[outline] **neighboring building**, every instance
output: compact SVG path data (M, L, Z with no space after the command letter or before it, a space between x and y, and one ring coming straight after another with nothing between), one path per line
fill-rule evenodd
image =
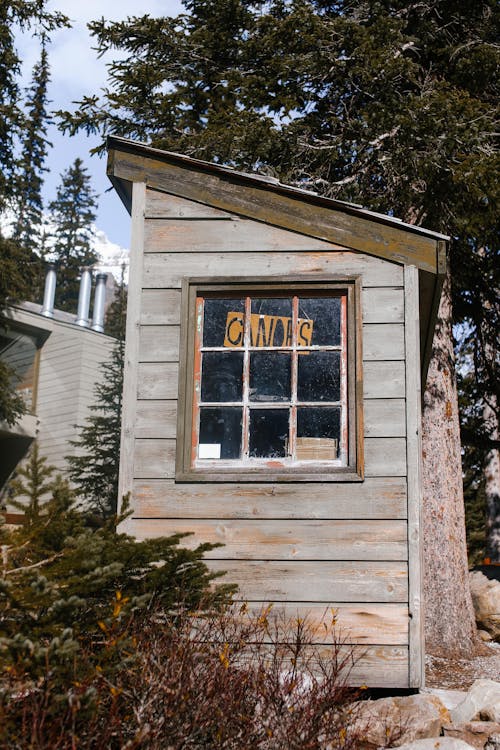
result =
M104 299L106 280L105 274L98 274L93 321L89 320L91 274L87 270L83 274L78 316L53 309L53 292L55 288L55 272L52 268L48 273L44 306L26 302L11 307L0 328L0 358L11 366L16 373L16 388L25 400L27 412L13 428L0 423L0 489L36 438L41 454L64 475L67 471L66 455L75 455L76 449L70 442L78 437L78 428L90 414L89 409L95 398L94 388L101 375L100 365L109 358L115 339L103 334Z
M358 658L350 681L379 687L418 688L424 682L421 581L421 415L421 380L425 383L445 265L446 237L355 206L282 185L272 180L110 137L108 174L133 219L126 347L120 495L130 492L132 514L122 528L139 538L193 531L192 544L204 541L224 544L208 554L210 565L240 584L240 597L256 608L267 602L281 603L289 614L309 612L318 621L334 607L342 634L353 644Z

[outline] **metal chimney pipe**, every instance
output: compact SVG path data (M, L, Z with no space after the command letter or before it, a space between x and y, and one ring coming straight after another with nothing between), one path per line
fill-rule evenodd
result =
M94 296L93 317L91 329L95 331L100 332L104 332L104 322L105 304L107 273L98 273L96 277L96 284Z
M56 286L56 268L55 264L48 264L45 282L43 304L41 314L47 317L53 317L54 311L54 305Z
M84 327L88 327L89 323L89 314L92 280L91 267L84 267L80 269L81 271L81 276L79 293L77 315L75 323L80 326Z

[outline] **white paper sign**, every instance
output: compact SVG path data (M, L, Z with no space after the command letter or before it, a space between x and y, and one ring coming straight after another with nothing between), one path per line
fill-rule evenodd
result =
M199 444L198 449L198 457L201 459L220 459L221 448L221 444Z

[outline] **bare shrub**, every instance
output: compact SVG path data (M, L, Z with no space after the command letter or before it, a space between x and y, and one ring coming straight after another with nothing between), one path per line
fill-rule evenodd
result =
M102 630L105 643L102 666L88 670L86 653L75 654L72 678L62 680L47 660L45 676L36 683L23 684L23 675L12 670L0 696L0 739L8 748L38 750L80 748L125 748L129 750L176 750L209 748L253 750L318 750L326 748L348 750L357 746L352 711L353 691L345 685L352 663L352 652L339 641L333 628L325 628L321 643L306 620L287 621L270 615L269 609L251 615L242 607L221 613L185 612L167 617L158 612L124 623L119 620ZM109 670L105 659L119 661ZM79 672L86 677L78 680Z

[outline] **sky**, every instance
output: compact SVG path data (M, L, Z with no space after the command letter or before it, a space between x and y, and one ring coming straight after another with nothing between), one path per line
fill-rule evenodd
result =
M61 11L72 20L72 28L59 30L53 33L49 53L49 60L51 64L51 81L49 90L50 106L53 110L73 108L72 102L99 91L106 84L106 59L111 61L111 56L98 59L92 48L93 41L86 26L89 21L104 17L108 20L123 20L127 17L137 15L176 15L185 10L179 0L85 0L49 0L48 9ZM72 164L77 157L81 158L91 176L93 189L99 194L96 226L111 242L122 248L128 248L130 240L130 220L127 212L114 191L106 192L111 185L106 175L106 157L90 156L88 151L98 143L98 139L81 134L73 137L62 135L53 125L47 137L54 144L45 162L50 171L45 174L44 198L46 203L54 198L61 174ZM38 57L39 45L28 33L17 37L17 48L23 63L24 86L29 85L32 68Z

